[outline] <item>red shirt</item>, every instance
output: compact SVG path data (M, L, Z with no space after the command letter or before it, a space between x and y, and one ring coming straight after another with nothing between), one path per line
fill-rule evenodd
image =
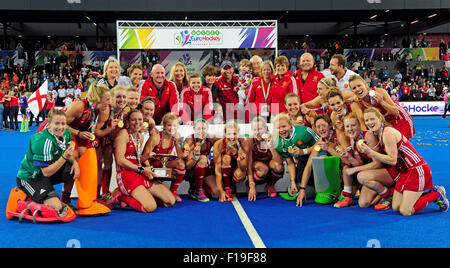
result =
M223 76L218 77L216 80L215 84L219 86L218 95L218 99L222 107L225 114L227 110L226 107L227 102L228 103L232 103L234 105L238 103L239 102L239 98L235 89L238 83L238 81L237 77L233 75L232 79L230 84ZM234 114L236 119L237 114L236 111Z
M137 155L137 151L132 137L131 134L128 129L127 129L129 141L126 146L126 149L124 155L125 159L129 161L135 165L139 165L136 155ZM121 166L117 165L117 171L120 172L125 170L127 169Z
M10 107L11 100L10 102L10 100L6 100L7 94L3 94L4 103L3 101L4 107Z
M297 81L300 94L300 99L301 103L304 103L312 100L316 97L318 96L317 89L318 82L323 78L324 78L324 76L319 70L318 72L314 66L309 72L306 78L304 84L303 82L301 70L300 68L296 73Z
M49 110L52 109L55 105L55 101L52 97L51 100L47 99L46 98L45 109Z
M3 99L5 95L3 92L0 92L0 101L3 100ZM4 102L0 102L0 104L4 104Z
M410 87L408 86L402 86L401 89L402 90L401 94L404 95L409 95L410 93Z
M80 131L88 131L92 120L92 115L90 111L89 101L85 98L86 99L79 100L84 103L83 111L82 115L78 118L76 118L69 124L68 125L73 128ZM65 113L67 110L68 106L67 106L62 109Z
M155 104L155 112L153 118L157 125L161 123L162 118L166 113L171 112L178 116L179 112L178 103L179 97L178 92L174 83L169 81L165 79L162 92L160 97L151 77L144 82L142 86L140 100L141 100L148 96L152 98Z
M252 105L250 108L251 114L260 114L261 110L262 104L266 104L270 106L271 100L272 89L273 79L265 83L262 78L258 78L253 81L247 96L246 105Z
M289 70L279 78L279 75L275 75L273 79L273 84L271 89L272 93L271 95L272 99L271 111L272 115L275 115L279 113L288 113L284 103L285 97L287 94L292 93L299 95L298 87L296 80L292 74L293 73ZM278 113L274 109L274 104L279 104L279 109Z
M428 95L428 87L424 86L421 88L421 95L422 97Z
M19 106L19 104L18 97L16 96L11 96L11 101L9 102L9 106L11 107L15 106Z
M397 162L395 166L398 171L402 172L406 172L412 168L425 164L428 164L424 160L418 153L406 137L403 134L401 138L397 145L398 153L397 158ZM383 151L386 152L385 144L382 144ZM384 136L384 131L383 134Z
M208 87L202 86L202 88L196 93L189 87L183 90L180 95L180 99L181 107L180 111L183 122L194 121L197 117L201 116L205 119L211 122L213 115L213 102L211 90Z

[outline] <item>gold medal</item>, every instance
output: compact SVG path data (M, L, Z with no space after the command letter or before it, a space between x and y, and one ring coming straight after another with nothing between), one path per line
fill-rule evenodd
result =
M148 128L149 126L148 122L143 122L143 126L144 128Z
M117 125L119 128L123 128L124 126L124 122L121 120L120 120Z
M375 90L369 90L369 95L370 97L374 97L376 93Z
M203 144L200 142L196 142L196 146L201 146Z
M314 148L315 151L319 152L321 149L321 147L319 145L315 145Z
M365 140L361 139L360 140L359 139L357 143L360 147L364 142L364 141Z
M130 111L130 107L128 106L127 106L123 108L123 112L126 113L128 113Z
M288 149L288 153L292 154L294 150L294 148L293 147L289 147Z
M90 140L93 141L94 141L96 137L95 136L95 135L91 133L91 137Z
M239 148L238 153L238 154L242 154L244 152L242 148Z
M298 123L301 123L303 121L303 117L302 116L298 116L296 119L297 124Z
M186 143L185 145L184 143L184 149L187 150L191 147Z
M70 147L75 147L76 143L73 141L72 140L69 144Z
M269 134L265 133L261 135L262 139L267 140L269 138Z
M336 151L340 151L344 149L343 148L341 145L337 145L335 148Z

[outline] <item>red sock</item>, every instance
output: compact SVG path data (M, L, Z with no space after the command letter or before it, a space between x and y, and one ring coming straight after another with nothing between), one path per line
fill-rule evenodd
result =
M72 193L63 191L61 194L61 202L65 203L66 204L70 204L71 202L71 197L70 199L71 194Z
M111 191L109 189L111 178L112 170L110 169L104 169L103 171L102 188L102 193L103 195Z
M431 192L424 194L418 199L414 205L414 214L416 214L424 208L430 203L436 201L439 197L440 196L438 192L434 191L431 191Z
M222 174L222 178L223 186L226 187L230 187L231 183L231 166L222 166L221 168Z
M186 172L185 170L175 169L173 170L175 170L177 174L175 180L171 183L170 190L172 192L177 192L179 186L183 180Z
M155 197L156 198L154 198L157 205L157 206L162 207L166 207L165 203L161 200L160 199Z
M392 197L393 196L394 188L394 187L390 187L386 189L388 190L383 194L380 194L380 197L384 198L388 197Z
M275 185L275 184L279 179L283 178L284 174L284 172L281 173L277 172L273 171L275 170L270 170L268 175L267 182L268 185Z
M261 179L257 174L257 173L255 170L253 173L253 178L255 182L256 183L260 181Z
M100 199L101 197L100 192L101 194L101 185L97 185L97 199Z
M347 191L343 191L340 193L344 196L348 197L352 197L352 193L346 192Z
M208 167L204 167L196 166L195 165L194 170L195 188L197 191L203 188L204 177L207 171Z
M119 201L127 203L130 206L136 210L139 211L146 213L148 212L142 205L141 203L132 197L123 195L121 195L118 199Z

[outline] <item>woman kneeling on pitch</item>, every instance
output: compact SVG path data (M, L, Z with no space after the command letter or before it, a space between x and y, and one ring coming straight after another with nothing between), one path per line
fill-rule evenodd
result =
M313 126L315 117L321 114L326 114L331 115L332 112L330 108L327 104L327 95L329 88L337 86L336 82L337 81L330 77L331 78L325 78L321 79L317 85L317 90L318 96L309 102L303 103L300 106L301 111L305 116L305 121L309 122Z
M225 126L224 133L225 137L216 141L213 148L216 182L219 193L219 201L232 201L234 192L235 184L232 182L241 182L246 178L247 172L247 158L248 150L246 141L240 138L239 137L239 130L237 122L234 120L232 121L228 121Z
M186 142L190 147L190 153L186 161L186 168L190 178L194 178L193 187L190 187L189 195L194 199L201 202L208 202L209 198L205 194L205 190L215 199L219 199L219 193L216 184L214 173L214 166L211 159L209 159L210 153L216 139L208 136L208 130L209 124L207 120L203 118L195 120L193 124L194 132L192 135L186 138Z
M295 127L288 114L282 113L276 116L274 120L274 132L275 136L278 136L276 150L275 154L278 154L286 160L291 183L287 191L293 194L297 194L300 184L302 176L310 154L314 145L320 137L310 128L305 126L296 126ZM312 186L314 180L307 180L310 182L309 186ZM302 189L304 190L305 185Z
M293 125L302 126L310 126L309 122L304 119L306 118L302 115L300 107L300 99L298 95L294 93L291 93L286 95L285 100L285 105L287 109L292 122L295 124Z
M448 210L448 201L445 195L445 188L442 186L433 186L431 171L430 167L417 152L412 145L404 135L396 129L386 124L384 118L376 108L371 107L364 110L364 118L367 129L379 137L380 146L383 152L381 153L375 151L363 142L360 146L361 152L385 164L393 166L400 172L396 180L392 201L392 207L394 211L399 211L402 215L407 216L416 214L431 202L435 202L443 213ZM376 191L381 196L388 192L388 188L380 184L373 184L362 175L363 171L358 174L358 180L364 185ZM366 172L373 172L371 170Z
M112 195L110 203L124 202L139 211L148 213L154 211L157 207L157 203L156 198L162 201L165 206L173 206L175 199L174 197L166 186L152 180L154 176L151 167L145 167L141 164L147 160L142 157L143 140L143 136L140 132L143 122L143 117L141 112L137 110L131 110L127 116L127 124L129 128L125 128L120 131L114 141L115 149L115 158L117 162L117 182L119 191L115 190Z
M336 134L337 142L345 148L349 146L350 144L349 138L346 136L344 128L344 117L351 112L355 113L360 123L361 128L365 130L364 120L363 117L363 113L357 103L352 102L350 105L345 102L344 95L338 87L331 87L327 94L327 101L328 105L332 112L330 116Z
M334 207L339 208L349 207L353 202L353 198L357 187L353 187L357 184L355 174L361 171L381 168L382 164L378 161L373 159L360 151L359 144L365 143L378 152L379 150L378 142L372 132L362 130L356 113L352 112L346 115L343 121L344 125L345 133L350 139L350 146L346 148L340 148L337 150L340 155L341 159L345 159L350 163L343 166L342 174L344 186L339 201L334 204ZM363 186L359 197L360 206L363 207L370 206L379 201L375 192Z
M151 136L145 145L143 155L146 157L150 157L149 161L151 166L155 168L163 168L163 163L157 154L170 155L175 151L178 158L174 159L168 160L167 164L167 168L171 168L174 172L172 174L174 178L171 183L170 190L175 197L177 202L183 202L177 191L184 178L186 172L185 167L185 160L189 154L189 146L184 146L182 149L177 141L179 136L178 129L178 117L172 113L167 113L162 117L163 132Z
M312 150L310 154L302 175L299 193L297 197L297 206L303 206L303 200L306 200L306 186L310 180L313 167L312 162L313 157L320 156L320 157L333 156L339 156L336 150L337 140L336 135L332 127L332 123L330 118L327 114L316 116L314 123L314 126L320 138L314 145ZM343 162L347 162L344 159Z
M79 167L76 160L77 155L71 133L66 127L66 114L60 110L52 109L48 115L48 128L47 128L31 137L29 146L25 157L22 161L17 176L17 186L34 202L39 203L55 209L59 217L64 217L67 212L67 207L59 198L58 194L53 187L53 185L72 181L69 185L73 184L73 179L79 178Z
M366 108L373 107L377 108L384 117L385 121L389 123L394 128L400 131L408 140L415 134L415 130L412 118L406 109L392 100L386 90L379 88L370 89L366 81L362 79L359 75L352 75L349 79L349 85L356 97L354 102L359 105L361 110L365 110Z
M277 193L275 189L275 183L284 176L284 168L282 162L281 155L271 152L276 150L274 146L272 146L273 142L272 136L269 132L265 119L257 115L251 122L251 129L254 137L248 140L249 153L248 156L248 180L249 184L248 199L250 201L256 200L256 184L267 183L266 186L269 197L276 197Z

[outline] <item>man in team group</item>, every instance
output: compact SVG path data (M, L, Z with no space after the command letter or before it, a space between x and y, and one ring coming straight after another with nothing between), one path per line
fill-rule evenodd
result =
M304 53L300 58L300 69L296 72L297 82L299 89L301 103L305 103L312 100L318 96L317 89L317 83L325 76L321 72L316 69L314 63L315 63L313 55L309 53Z
M336 54L331 57L329 69L325 70L322 72L325 77L331 77L337 80L337 85L341 90L342 91L347 91L351 90L349 86L349 82L348 81L350 77L356 73L346 68L346 62L347 64L346 58L344 55L340 54Z
M234 74L234 69L233 65L231 61L226 60L221 63L220 68L221 75L216 80L215 84L217 84L219 88L218 93L218 99L223 109L225 118L226 120L231 119L236 119L238 116L236 104L240 103L239 102L239 98L236 90L235 89L238 83L238 78Z
M176 85L172 82L166 79L166 75L165 68L160 64L155 64L152 69L151 73L151 77L146 80L142 86L140 101L146 97L151 97L155 104L155 109L153 118L158 126L159 125L164 114L171 112L178 116L179 112L179 97Z

